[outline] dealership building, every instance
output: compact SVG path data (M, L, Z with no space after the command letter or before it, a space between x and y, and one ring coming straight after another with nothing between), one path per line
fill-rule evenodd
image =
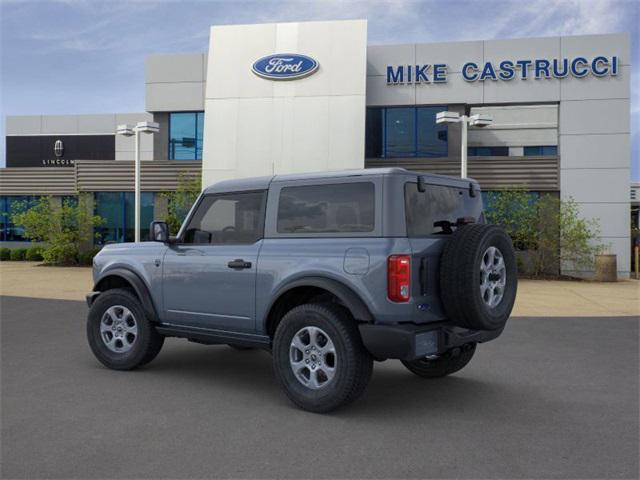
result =
M181 176L201 176L204 186L228 178L353 168L389 167L460 176L461 124L436 124L436 113L444 111L490 115L493 123L483 128L470 127L468 134L468 175L481 183L484 192L514 187L527 189L533 197L546 194L575 199L583 216L599 220L602 240L618 258L619 276L630 276L630 50L628 34L619 34L392 45L368 45L366 20L212 26L208 53L150 55L145 62L146 111L136 114L12 116L6 118L6 168L0 170L0 213L10 213L13 203L48 194L60 198L82 195L91 200L95 211L108 221L101 229L102 241L124 241L133 239L133 138L115 135L117 124L158 121L160 133L141 136L143 226L166 211L166 199L160 193L175 189ZM20 228L3 215L0 245L23 241Z

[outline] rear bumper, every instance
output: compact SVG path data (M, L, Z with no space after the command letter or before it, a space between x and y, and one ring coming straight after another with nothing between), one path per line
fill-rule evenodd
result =
M395 325L360 324L359 328L365 348L378 360L389 359L414 360L429 355L436 355L441 354L453 348L470 343L482 343L495 339L502 333L503 329L487 331L470 330L452 325L448 323L439 322L429 325L399 324Z

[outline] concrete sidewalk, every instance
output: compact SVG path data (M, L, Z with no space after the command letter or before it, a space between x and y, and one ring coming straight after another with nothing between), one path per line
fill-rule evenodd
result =
M607 316L631 316L640 315L640 282L636 280L627 280L614 283L599 283L583 281L520 280L518 294L513 316L530 316L534 317L549 316L583 317ZM45 267L36 262L0 262L0 295L36 298L72 300L83 300L92 287L91 269L87 267Z

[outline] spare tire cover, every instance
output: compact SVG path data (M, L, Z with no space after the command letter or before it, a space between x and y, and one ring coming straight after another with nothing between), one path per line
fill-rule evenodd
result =
M511 240L502 228L494 225L474 224L462 227L455 231L448 240L444 248L440 264L440 289L444 310L451 321L462 327L479 330L494 330L503 328L513 308L517 289L517 270L514 250Z

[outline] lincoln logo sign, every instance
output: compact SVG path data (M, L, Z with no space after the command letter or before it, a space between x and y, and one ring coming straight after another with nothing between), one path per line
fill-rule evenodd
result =
M253 73L262 78L274 80L293 80L306 77L314 73L318 69L319 65L317 61L307 56L298 54L275 54L260 58L253 64L252 69Z
M62 140L59 139L55 141L54 146L54 153L57 158L59 158L63 156L64 152L64 146Z
M487 81L508 81L516 79L523 80L534 79L534 80L571 77L582 78L589 76L598 77L614 76L618 75L620 67L619 56L597 56L589 58L579 56L571 58L502 60L497 62L487 62L483 63L471 62L464 63L460 70L463 78L466 82ZM386 75L387 84L419 84L442 83L447 82L448 65L441 63L439 64L426 64L387 66Z

